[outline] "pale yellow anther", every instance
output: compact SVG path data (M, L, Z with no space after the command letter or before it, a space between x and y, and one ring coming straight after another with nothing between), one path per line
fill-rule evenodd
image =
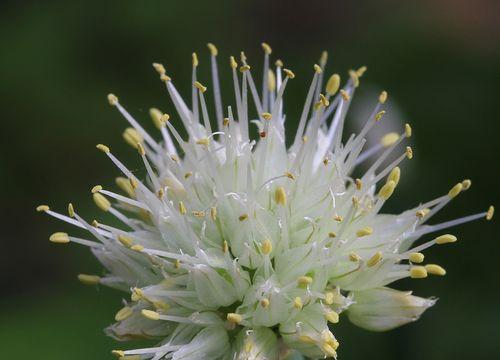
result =
M366 263L368 267L372 267L376 265L381 261L382 257L382 252L378 251L377 251Z
M72 203L69 203L68 206L68 215L73 218L75 215L74 207Z
M410 262L415 263L421 263L423 262L425 257L424 254L423 254L419 252L414 252L409 254L409 258Z
M111 353L116 356L119 357L123 357L125 356L125 352L121 350L112 350Z
M210 142L211 141L207 138L201 138L196 141L196 144L201 145L208 146Z
M160 200L164 198L165 194L165 192L163 188L160 188L157 193L157 196Z
M164 75L166 71L163 65L159 63L153 63L152 65L155 70L156 70L159 75Z
M428 274L436 275L440 276L444 276L446 274L446 270L440 266L435 264L428 264L424 266Z
M96 147L99 150L105 153L109 153L110 152L110 148L105 145L101 144L97 144Z
M204 211L194 210L193 209L192 214L193 216L203 218L201 217L205 217L206 213Z
M407 146L406 149L405 154L407 158L411 160L413 157L413 151L411 147Z
M324 300L325 304L330 305L332 305L334 303L335 295L333 292L330 291L325 293L325 297Z
M195 81L194 86L195 87L202 93L203 93L208 89L200 83L201 82Z
M213 221L216 221L217 217L217 208L215 207L211 207L210 212L210 216Z
M337 353L333 347L329 344L325 344L327 343L323 344L322 349L325 354L330 357L337 358Z
M118 103L118 98L113 94L111 93L107 95L107 97L108 101L111 106L116 106Z
M197 67L199 64L198 58L196 52L193 52L192 55L192 65L193 67Z
M269 255L272 251L273 248L272 243L270 239L264 239L261 246L261 250L262 254L267 255Z
M233 324L240 324L243 319L241 315L236 313L228 313L226 318L227 318L228 321Z
M436 238L435 239L436 244L443 244L452 243L457 241L457 237L453 235L449 234L444 234L446 235L442 235Z
M268 121L272 119L272 114L268 112L263 112L261 115L263 119L268 120Z
M142 311L141 309L141 314L146 318L150 320L156 321L160 319L160 315L158 312L150 310L144 309Z
M68 234L63 232L55 232L57 233L53 233L49 238L49 242L50 241L54 243L61 244L69 243L70 241Z
M168 310L170 307L171 306L167 303L163 301L154 301L153 304L154 305L156 309L164 311Z
M283 71L288 78L293 79L295 78L295 75L291 70L287 69L283 69Z
M39 212L46 212L50 210L49 206L47 205L40 205L36 207L36 211Z
M342 222L343 221L343 217L337 214L333 216L333 219L338 222Z
M260 300L260 305L265 309L267 309L269 307L270 303L269 299L265 298L264 298Z
M240 58L243 63L246 63L247 58L244 52L242 50L240 53Z
M234 69L236 69L238 66L238 64L233 56L230 56L230 66Z
M315 72L315 73L320 74L322 73L322 70L321 66L317 65L318 64L314 64L313 68Z
M329 102L323 94L319 94L320 98L320 103L321 101L322 106L326 107L325 108L329 106Z
M178 205L179 207L179 212L183 215L185 215L187 212L186 208L183 202L181 201L180 200Z
M124 235L118 235L118 237L117 237L119 242L126 247L130 247L133 246L133 240L131 238Z
M223 126L226 127L228 126L230 121L229 118L224 118L223 121Z
M137 252L142 252L144 250L144 246L143 246L139 244L134 244L136 245L131 246L130 249Z
M239 70L240 70L241 73L243 73L250 70L252 68L248 65L246 64L242 66L241 66Z
M180 260L176 259L178 260L175 260L174 264L174 268L176 269L180 269L181 265L181 264Z
M389 147L397 143L400 137L398 133L394 132L390 132L382 137L380 141L383 147Z
M328 52L326 51L322 51L322 53L319 60L320 64L323 66L325 65L328 59Z
M160 129L165 126L165 121L163 121L163 116L165 115L169 116L166 114L164 114L159 110L155 108L151 108L149 111L150 116L156 128Z
M307 335L300 335L298 338L299 341L308 344L316 344L316 340Z
M365 66L361 66L360 68L356 70L356 73L359 78L361 78L367 70L367 67Z
M110 208L111 207L111 203L101 194L97 192L95 193L93 193L93 199L96 205L102 210L107 212Z
M301 276L297 278L297 283L299 286L304 287L309 285L313 282L313 278L309 276Z
M412 266L410 270L410 277L415 279L426 278L427 276L427 271L425 267L423 266Z
M281 186L279 186L275 191L275 200L277 204L284 206L287 204L287 197L285 189Z
M115 318L116 321L122 321L130 317L133 313L133 311L131 307L125 306L116 313Z
M239 221L244 221L248 219L248 214L243 214L238 217Z
M299 297L295 297L293 304L294 308L301 310L303 306L303 302L301 298Z
M401 172L400 168L396 166L391 171L387 179L387 181L392 181L396 184L394 185L397 186L400 180Z
M91 192L93 194L98 192L102 190L104 188L100 185L94 185L96 186L92 187Z
M79 274L77 277L80 282L85 285L96 285L100 283L101 277L97 276L98 275Z
M358 87L359 85L359 78L357 72L353 70L349 70L349 72L348 72L352 82L353 82L354 87Z
M341 88L340 93L344 101L346 101L346 102L350 100L350 96L349 96L348 92L342 89Z
M494 206L491 205L488 209L487 212L486 216L486 220L489 221L493 218L494 214Z
M337 74L333 74L329 79L326 85L326 90L327 94L331 96L335 94L339 90L340 84L340 76Z
M275 61L275 66L277 67L281 67L281 69L284 65L282 61L283 60L278 59Z
M383 185L379 191L378 196L384 200L386 200L390 198L390 197L393 193L396 186L396 184L394 181L390 180L385 184Z
M141 135L138 132L138 131L133 128L128 128L124 131L123 136L124 140L131 146L136 149L138 149L138 143L142 143L143 139Z
M356 179L355 180L355 185L357 190L361 190L362 188L362 180L358 178Z
M382 104L383 104L387 101L388 95L386 91L382 91L380 95L379 96L379 103Z
M269 68L268 73L267 81L268 89L270 92L274 92L276 88L276 78L275 73L271 70Z
M136 287L132 289L131 300L135 302L136 302L142 299L145 299L145 296L143 291L139 288Z
M407 123L405 125L405 134L406 138L410 138L412 135L412 130L411 126Z
M207 46L211 54L211 56L217 56L218 54L218 50L214 44L212 43L207 43Z
M378 112L375 116L375 121L377 122L381 120L385 114L387 112L384 110L382 110Z
M426 217L424 216L428 213L424 210L419 210L416 212L416 216L421 219L424 217Z
M334 238L338 235L336 233L332 231L333 232L329 232L328 234L329 238Z
M466 191L467 190L471 187L472 183L470 179L466 179L462 181L462 191Z
M362 237L370 235L373 233L373 228L366 226L356 232L356 234L358 237Z
M325 317L327 321L332 323L335 324L339 322L339 317L338 313L332 310L331 311L327 311L325 314Z
M266 43L264 41L261 45L264 51L267 55L270 55L272 52L272 48Z
M451 198L453 198L455 197L462 191L463 187L462 183L458 183L448 192L448 196Z
M167 82L171 81L171 77L170 77L165 74L161 74L160 77L160 79L161 81L166 83Z
M119 188L131 197L135 197L135 191L130 182L127 178L121 177L117 177L115 180L115 182Z
M292 180L295 180L295 178L294 174L290 173L292 172L285 171L284 174L286 177Z
M229 246L227 241L225 239L223 242L222 249L223 253L228 253L229 251Z

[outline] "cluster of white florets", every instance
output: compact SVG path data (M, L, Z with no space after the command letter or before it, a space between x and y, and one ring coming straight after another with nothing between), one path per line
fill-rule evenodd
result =
M278 60L275 67L270 65L271 48L263 43L265 53L262 92L258 91L245 56L241 53L241 64L230 58L234 82L234 106L223 107L217 71L217 49L210 43L215 121L210 121L206 104L206 88L197 79L198 57L193 53L193 92L190 106L182 99L161 64L154 64L179 115L175 120L156 109L151 109L150 115L161 133L162 141L157 141L145 131L112 94L107 97L131 125L124 133L124 139L138 151L144 163L146 175L142 180L117 159L106 145L97 145L125 176L115 179L122 195L97 185L91 191L98 207L116 217L125 227L118 228L95 221L88 223L69 204L69 216L57 213L42 205L37 209L90 232L97 239L93 241L58 232L49 237L55 243L75 242L88 246L106 269L106 276L78 275L85 284L101 284L131 293L131 298L116 315L116 322L107 329L108 334L120 340L142 337L161 339L156 347L113 352L122 359L283 359L294 350L310 358L336 357L339 344L333 333L342 312L356 325L376 331L387 330L415 320L436 301L387 288L388 284L403 278L425 278L428 274L444 275L446 270L435 264L424 265L423 250L435 244L453 243L457 237L446 233L420 245L414 243L422 236L476 218L493 216L493 206L487 212L435 225L423 225L452 199L472 185L468 179L456 184L447 194L397 215L381 214L380 210L396 189L400 178L400 163L414 156L410 147L394 156L392 152L412 135L408 124L399 132L386 134L375 147L364 150L365 136L383 117L387 93L382 91L361 131L343 142L342 131L347 111L365 68L350 71L344 86L336 73L330 77L323 92L323 78L327 57L325 52L314 69L312 82L290 146L286 145L283 92L295 75ZM374 159L367 171L354 177L356 165L370 158ZM184 139L177 130L182 124L188 136ZM257 139L252 139L250 123L255 125ZM256 110L249 111L249 98Z

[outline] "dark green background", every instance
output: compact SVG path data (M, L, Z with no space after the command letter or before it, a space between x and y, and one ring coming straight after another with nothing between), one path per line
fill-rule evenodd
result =
M435 0L431 1L174 1L3 1L0 6L0 84L2 224L0 322L1 359L108 359L110 349L125 346L105 337L101 329L111 322L123 294L104 288L97 289L80 286L74 278L79 272L96 273L103 271L87 250L77 246L59 247L46 241L51 232L70 229L33 211L40 202L62 211L71 200L88 219L106 217L93 207L88 190L98 182L110 187L118 171L93 146L100 141L106 143L133 168L141 169L136 154L120 141L125 122L107 104L105 95L113 90L130 111L150 126L147 109L153 106L175 113L150 63L161 60L183 94L190 95L190 53L197 50L201 60L201 80L208 84L208 52L205 45L209 40L219 46L226 100L229 96L227 56L246 50L250 64L261 67L260 41L269 41L277 55L298 74L287 90L286 109L289 124L296 121L311 74L311 67L323 49L330 50L328 73L335 71L344 75L349 68L367 64L369 69L361 83L385 88L413 126L415 158L391 203L394 212L439 195L467 176L473 180L473 187L450 204L433 222L485 210L487 206L498 201L500 38L500 10L498 1ZM435 248L428 252L428 260L447 267L447 277L397 283L399 289L414 289L419 296L438 296L441 300L416 323L388 333L374 334L352 327L345 318L334 330L341 343L341 359L494 359L500 351L499 254L498 225L481 221L452 230L461 239L455 245Z

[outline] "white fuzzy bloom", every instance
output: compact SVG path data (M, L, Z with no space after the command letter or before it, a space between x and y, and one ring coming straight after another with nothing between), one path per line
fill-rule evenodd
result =
M108 334L120 340L144 337L161 339L155 347L113 352L122 359L228 359L278 359L278 353L297 351L310 358L336 357L339 344L333 333L340 314L345 311L354 324L373 330L386 330L417 319L435 301L385 288L389 284L404 277L423 278L428 274L444 275L445 270L436 264L422 265L424 258L422 251L433 245L454 242L456 237L446 234L421 244L415 244L422 235L439 232L451 226L483 217L491 218L494 210L435 225L426 225L427 221L453 198L470 186L469 180L458 183L446 194L396 215L381 213L382 207L395 191L400 177L400 163L413 156L412 148L393 156L393 150L412 135L410 126L384 136L374 148L364 149L366 135L383 117L387 93L382 93L360 132L343 141L342 132L347 112L365 68L350 72L343 86L338 75L330 77L322 94L326 52L316 66L303 110L290 146L285 141L284 91L295 76L278 61L275 67L270 65L271 48L263 43L265 54L262 91L258 90L243 52L240 65L231 56L230 63L233 75L234 99L226 99L232 106L223 106L218 78L217 49L210 43L212 79L211 89L215 111L215 121L210 121L207 109L207 88L197 80L198 57L193 53L191 104L183 100L161 64L154 64L172 100L178 115L174 118L153 108L150 113L161 134L161 142L148 134L113 95L108 96L109 102L130 122L123 138L138 151L147 173L144 178L131 171L104 145L97 145L123 174L116 182L122 194L96 186L92 190L94 200L99 208L115 217L124 226L118 227L83 220L70 203L68 216L53 211L43 204L37 209L90 232L94 241L57 232L49 238L54 243L75 242L89 247L108 272L106 276L80 275L78 279L87 284L100 284L130 292L131 298L115 316L116 322L107 329ZM363 174L356 173L356 164L373 158L372 166ZM259 136L253 140L251 124L255 125ZM188 136L181 136L181 125Z

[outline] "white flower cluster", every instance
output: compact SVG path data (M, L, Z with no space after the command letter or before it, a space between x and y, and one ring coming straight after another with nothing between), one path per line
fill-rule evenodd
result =
M155 347L113 352L121 359L211 359L284 359L294 351L313 359L336 356L339 343L332 331L342 312L356 325L375 331L387 330L415 320L436 301L385 287L390 283L408 277L416 279L445 274L445 269L435 264L424 265L422 251L435 244L453 243L457 237L446 233L419 245L414 244L421 236L481 217L492 218L493 206L486 212L435 225L423 225L453 198L470 187L470 179L458 183L446 194L397 215L383 214L380 210L394 192L400 179L400 163L413 157L410 146L400 154L392 155L399 144L411 136L411 126L384 136L378 145L364 150L365 136L383 118L387 92L382 92L362 130L344 141L342 135L346 114L365 67L351 71L344 86L337 74L331 75L322 91L327 54L314 67L314 74L290 147L286 145L283 93L295 75L279 61L270 66L271 47L264 43L263 90L258 91L244 52L238 65L233 56L230 61L234 83L234 106L223 107L218 74L217 49L209 43L216 124L210 121L206 103L207 88L197 80L198 57L193 53L192 82L192 103L188 105L181 97L161 64L154 64L178 113L176 120L156 109L151 109L150 114L162 137L159 142L145 131L111 93L107 99L131 125L123 134L126 141L139 151L147 174L142 180L116 158L106 145L97 145L124 175L115 180L122 194L96 186L92 190L95 204L124 223L122 228L84 220L70 204L68 216L54 211L44 204L38 210L90 232L96 240L81 239L58 231L49 238L54 243L78 243L89 247L108 272L103 276L80 274L79 278L84 284L101 284L131 293L131 298L115 316L116 322L107 329L108 334L120 340L142 337L161 339ZM372 164L363 174L356 174L356 165L373 158ZM179 135L181 123L188 136Z

